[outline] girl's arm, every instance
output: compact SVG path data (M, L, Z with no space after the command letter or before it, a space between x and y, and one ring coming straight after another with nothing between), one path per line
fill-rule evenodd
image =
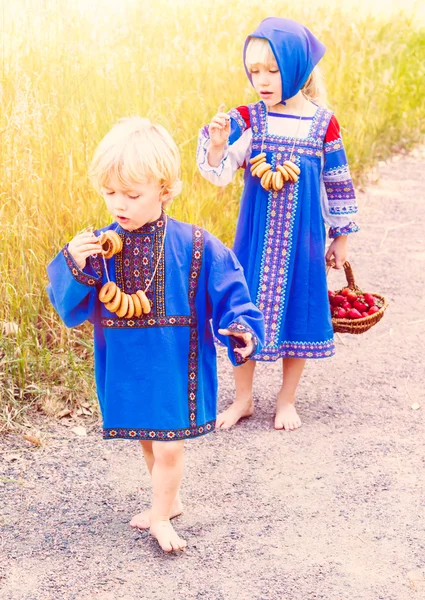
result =
M326 260L335 259L337 268L341 268L347 257L347 235L360 229L351 217L358 211L356 198L338 122L334 116L330 120L324 143L324 154L321 187L321 201L322 213L325 223L330 226L329 237L334 240L331 244L326 255Z
M220 110L212 120L210 124L203 127L200 132L199 136L197 154L197 164L202 176L212 183L219 186L225 186L232 180L237 170L246 163L251 154L251 143L252 137L249 119L249 112L247 107L241 107L232 110L228 113L224 113Z
M50 283L46 289L51 302L66 326L74 327L88 320L93 323L97 294L97 285L101 283L102 279L103 266L100 258L94 253L100 249L94 244L91 250L84 249L77 236L70 243L66 245L52 261L47 268Z

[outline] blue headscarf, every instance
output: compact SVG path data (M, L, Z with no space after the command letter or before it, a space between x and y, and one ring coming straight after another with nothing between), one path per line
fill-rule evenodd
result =
M273 52L280 71L282 82L282 102L292 97L298 93L306 82L312 71L324 55L326 48L307 28L293 20L281 18L270 17L263 20L254 32L246 39L243 52L244 65L249 79L252 85L252 79L245 62L247 46L251 37L256 37L268 40Z

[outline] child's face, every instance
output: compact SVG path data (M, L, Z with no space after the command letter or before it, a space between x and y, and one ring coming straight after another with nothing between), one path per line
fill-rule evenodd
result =
M252 79L252 83L256 91L266 105L268 107L272 107L280 103L282 98L282 85L280 72L276 62L272 61L268 65L260 64L255 64L251 66L250 71Z
M161 216L162 206L164 199L160 185L157 181L151 181L138 184L133 184L131 188L123 188L119 183L115 176L111 176L101 191L109 211L116 221L120 224L123 229L130 231L137 229L149 222L155 221Z

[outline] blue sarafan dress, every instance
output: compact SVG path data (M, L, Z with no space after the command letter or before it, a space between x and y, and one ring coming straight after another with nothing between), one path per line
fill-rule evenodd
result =
M216 336L228 347L228 355L234 365L238 364L232 339L218 335L219 328L252 333L256 349L260 349L264 334L263 316L251 301L242 269L232 251L206 231L162 215L160 219L132 232L125 231L116 223L102 230L115 229L123 241L123 250L106 261L109 278L128 294L145 289L158 264L157 272L147 293L152 312L139 318L126 319L110 313L98 299L99 289L107 280L103 262L98 256L90 257L82 272L75 263L66 246L48 266L49 280L48 292L52 303L67 326L74 327L88 320L94 324L95 379L104 424L104 437L108 439L122 438L144 440L173 440L194 438L212 431L215 427L217 390L216 357L211 321ZM165 229L166 234L163 254L161 252Z
M244 168L244 186L233 249L243 267L252 299L265 315L265 344L253 359L269 361L287 357L310 358L331 357L334 353L334 341L327 289L325 257L325 223L330 225L329 236L346 235L359 229L349 217L357 211L356 199L337 120L330 110L318 106L313 117L268 112L265 103L260 102L230 110L231 130L228 146L220 165L214 168L208 164L209 135L207 125L200 132L197 157L198 166L202 175L216 185L225 185L230 182L238 168ZM294 75L282 81L284 98L293 97L304 83L314 65L314 46L311 33L301 39L298 55L294 50L294 35L288 47L285 30L301 36L305 28L286 19L266 19L253 36L268 38L282 73L285 65L293 65ZM264 191L259 178L251 175L248 160L263 151L273 170L291 157L301 170L297 183L286 183L281 191ZM325 50L320 44L315 50L319 59ZM284 59L291 50L292 62ZM291 88L290 81L297 84Z

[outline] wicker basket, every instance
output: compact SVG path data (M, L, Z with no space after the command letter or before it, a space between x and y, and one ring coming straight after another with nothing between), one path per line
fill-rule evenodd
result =
M333 328L335 333L343 333L360 334L365 332L381 320L388 305L388 303L384 296L377 293L370 293L374 298L379 309L379 311L369 316L357 319L338 318L332 317ZM343 266L347 282L347 287L356 292L363 293L361 289L356 285L353 272L350 264L347 260ZM334 267L336 263L332 262L328 264L328 273L330 268ZM339 290L336 294L341 292L343 290Z

